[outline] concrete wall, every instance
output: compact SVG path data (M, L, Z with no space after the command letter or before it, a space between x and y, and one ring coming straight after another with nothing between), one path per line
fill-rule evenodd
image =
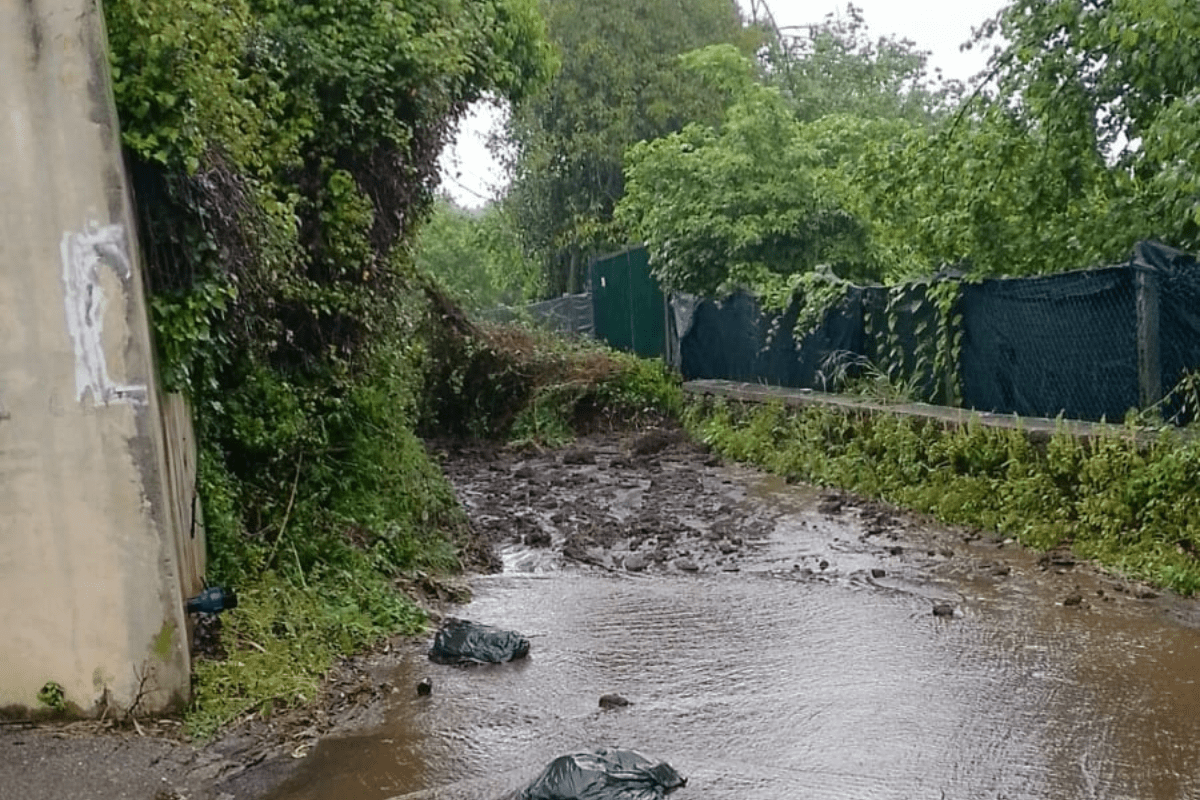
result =
M187 532L179 531L183 510L174 511L166 496L170 488L139 262L111 92L100 0L4 0L0 5L0 636L0 707L38 708L38 691L51 680L64 688L66 700L87 712L163 709L187 697L190 666L180 567Z

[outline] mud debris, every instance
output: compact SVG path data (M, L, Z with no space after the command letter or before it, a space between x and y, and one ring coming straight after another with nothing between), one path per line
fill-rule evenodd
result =
M668 572L694 574L737 571L739 558L772 531L771 520L751 503L739 501L708 448L690 442L682 430L661 426L639 434L586 436L564 451L531 452L501 449L489 451L499 469L480 470L479 460L445 449L444 469L470 513L475 535L516 564L515 569L536 571L551 566L545 559L603 570L630 573Z

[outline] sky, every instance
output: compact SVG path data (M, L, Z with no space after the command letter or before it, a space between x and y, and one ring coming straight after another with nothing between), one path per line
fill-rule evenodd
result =
M977 27L1007 4L1007 0L856 0L855 5L861 9L871 38L889 35L912 40L918 49L930 52L930 69L941 68L944 77L967 81L984 68L988 54L977 48L962 53L959 46L971 38L972 28ZM455 143L442 154L443 187L459 205L478 208L501 192L504 180L502 172L485 145L489 134L502 120L496 109L480 104L461 126ZM796 25L819 24L830 13L846 11L846 0L765 0L781 29ZM751 0L738 0L748 16Z

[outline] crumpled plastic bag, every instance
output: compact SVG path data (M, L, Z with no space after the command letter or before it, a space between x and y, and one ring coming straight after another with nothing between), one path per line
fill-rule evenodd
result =
M593 751L561 756L550 763L530 785L515 795L515 800L661 800L669 793L685 785L687 780L668 764L654 761L635 751L618 749L600 748Z
M443 624L436 634L434 642L428 654L429 658L436 663L460 665L486 663L500 663L524 657L528 654L530 647L529 640L515 632L503 630L490 626L450 617Z

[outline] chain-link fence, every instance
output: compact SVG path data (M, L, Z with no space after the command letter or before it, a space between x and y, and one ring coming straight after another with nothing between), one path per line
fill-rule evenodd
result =
M550 330L571 335L591 337L596 335L593 308L593 299L590 293L580 293L567 295L518 307L501 307L483 312L480 316L488 321L497 322L510 322L524 320L529 320Z
M794 328L803 303L799 300L781 314L764 314L752 296L740 292L720 302L672 297L667 354L686 379L729 379L829 391L872 377L916 399L1025 416L1121 420L1130 409L1159 406L1165 418L1181 421L1195 414L1195 400L1171 390L1200 367L1200 265L1189 255L1155 243L1140 243L1124 265L1031 278L966 281L952 277L894 287L846 287L844 296L813 329L798 337Z

